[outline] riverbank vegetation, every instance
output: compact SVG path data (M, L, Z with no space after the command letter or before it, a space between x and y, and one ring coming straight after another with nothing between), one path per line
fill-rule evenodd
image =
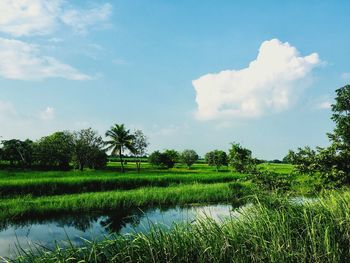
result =
M350 258L350 227L349 220L350 195L348 191L343 193L329 193L323 196L318 196L316 201L312 201L300 203L291 201L285 197L271 196L260 199L255 199L254 205L240 212L240 216L217 222L209 218L202 218L194 224L182 224L176 225L169 231L154 226L149 233L136 233L125 236L114 235L101 242L86 241L85 246L81 247L71 246L65 249L48 250L44 249L30 251L17 258L14 262L160 262L321 262L348 262Z

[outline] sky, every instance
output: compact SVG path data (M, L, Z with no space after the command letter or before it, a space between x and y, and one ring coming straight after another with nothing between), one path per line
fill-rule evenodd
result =
M282 159L290 149L306 146L325 146L329 143L326 134L332 131L334 125L330 118L336 89L350 83L350 66L349 1L276 1L239 1L180 0L174 1L137 0L133 1L27 0L0 0L0 136L4 139L17 138L34 140L59 130L76 130L92 127L102 135L115 123L123 123L132 131L140 129L149 137L149 151L169 149L195 149L201 156L213 149L228 150L231 142L237 142L253 151L253 156L264 159Z

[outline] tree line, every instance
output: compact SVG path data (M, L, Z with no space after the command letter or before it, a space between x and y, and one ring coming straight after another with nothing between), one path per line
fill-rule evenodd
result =
M111 152L112 155L118 156L121 163L121 168L124 172L124 167L123 154L125 150L129 150L135 158L137 165L139 171L140 168L141 158L145 155L148 144L147 138L142 131L137 130L133 133L122 124L115 124L105 134L107 140L105 141L96 131L91 128L83 129L75 132L65 131L54 132L53 134L43 137L36 141L12 139L2 141L0 149L0 160L7 162L9 167L34 168L65 170L70 169L72 164L75 169L84 170L84 168L99 169L104 168L108 161L108 157L107 152Z
M297 172L307 174L320 174L323 185L334 187L338 187L345 184L350 184L350 85L347 85L336 90L336 94L335 103L331 105L332 115L331 119L334 121L335 125L333 132L327 134L330 144L328 147L317 147L314 149L308 146L299 148L297 151L290 150L284 160L295 165Z
M72 132L68 131L60 131L43 137L36 141L27 139L22 141L17 139L3 140L0 149L0 160L5 161L8 167L25 168L35 168L46 169L67 170L71 168L82 170L86 168L99 169L105 168L108 161L107 151L112 156L116 157L120 163L121 171L125 172L125 152L130 153L136 164L137 171L140 172L142 159L147 155L148 139L140 129L133 132L125 128L124 124L115 124L105 133L106 141L92 128L83 129L79 131ZM205 162L210 166L215 167L217 172L223 166L230 166L235 170L239 172L247 172L251 171L258 160L252 157L252 152L237 143L232 143L228 154L220 150L214 150L205 154ZM162 152L156 150L148 156L148 162L153 166L160 169L166 169L173 168L176 163L183 163L190 169L193 164L199 160L199 156L195 150L187 149L181 152L169 149Z

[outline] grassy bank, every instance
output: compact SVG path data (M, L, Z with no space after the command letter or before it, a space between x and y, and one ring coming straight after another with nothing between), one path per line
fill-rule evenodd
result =
M41 248L38 254L30 253L19 258L14 262L155 262L323 262L350 262L350 193L346 192L341 194L334 193L320 198L318 202L299 204L293 204L284 199L269 197L256 202L255 206L243 213L239 219L231 219L221 223L217 223L209 219L203 219L198 224L184 225L177 225L169 231L155 228L151 232L134 234L127 236L116 236L99 243L87 242L85 247L71 247L64 250L46 251Z
M157 187L150 187L124 191L115 191L96 193L88 193L69 195L42 197L35 198L31 197L22 197L10 199L3 199L0 203L0 220L11 220L11 218L39 217L65 213L81 213L95 211L99 212L138 207L145 207L165 205L177 205L193 203L208 203L227 202L232 199L232 192L228 183L217 183L215 184L195 184L174 186L170 186L165 188ZM245 183L243 187L249 188L251 184Z
M136 174L116 174L104 173L96 174L92 173L84 176L74 176L75 172L64 176L57 177L51 176L36 178L34 172L29 172L26 178L14 176L11 178L6 178L0 179L0 197L17 196L26 195L39 196L56 195L91 192L107 191L121 189L125 190L143 187L165 187L176 184L188 184L197 183L206 184L231 182L243 177L243 175L235 173L217 173L209 174L189 173L185 174L181 173L165 173L147 172L140 175Z

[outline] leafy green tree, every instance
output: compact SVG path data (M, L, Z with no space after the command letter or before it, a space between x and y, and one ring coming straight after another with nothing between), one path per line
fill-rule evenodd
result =
M2 159L6 161L9 161L11 166L12 166L16 163L18 165L26 166L30 166L32 164L33 154L33 143L32 141L27 139L28 140L23 141L15 139L10 139L12 140L6 140L2 141Z
M336 95L335 102L332 106L332 119L335 123L335 127L333 132L328 134L331 144L330 146L325 148L317 147L316 151L306 147L304 149L300 148L298 152L290 152L290 158L292 163L297 165L297 168L300 172L309 173L319 172L323 181L323 185L335 187L350 183L350 101L350 85L345 86L336 90Z
M296 169L299 173L307 174L308 173L312 173L316 172L318 168L317 161L317 152L309 147L310 146L307 146L303 148L298 148L298 151L296 152L290 150L288 154L288 158L291 164L295 165Z
M135 140L135 136L134 135L130 133L130 130L126 130L124 124L118 125L120 124L116 124L109 129L105 134L108 139L108 141L106 141L107 146L107 150L111 150L113 156L114 155L118 155L121 165L121 171L124 172L124 165L123 154L124 150L128 150L131 152L135 151L134 150L133 141Z
M172 156L166 151L162 153L158 151L154 151L149 157L148 160L151 165L156 166L160 168L167 168L165 169L173 168L175 164Z
M252 157L252 153L250 150L243 147L240 144L236 143L231 143L231 147L229 150L229 161L232 168L241 173L244 172L251 172L255 170L255 161Z
M163 152L168 156L169 159L170 157L172 164L173 162L173 166L171 167L169 168L171 168L177 163L180 161L180 156L179 152L173 149L167 149Z
M193 150L187 149L188 150L184 150L180 155L180 158L183 163L187 165L188 169L197 161L199 157L197 153Z
M48 136L41 138L35 145L35 159L41 166L48 167L56 167L62 170L68 169L73 156L74 144L73 134L67 131L63 131L61 132L56 132Z
M91 128L83 129L79 131L74 133L74 154L73 159L75 163L81 171L87 166L93 169L97 168L101 168L105 166L107 161L107 157L105 152L103 148L104 144L102 137L98 135L98 133Z
M216 167L216 171L219 171L220 167L223 166L227 166L228 164L228 157L226 153L226 152L219 150L214 150L205 154L205 159L209 166L214 166Z
M147 148L149 144L148 139L143 133L141 130L137 130L134 132L133 149L133 153L135 157L138 174L140 172L141 166L141 158L147 154Z
M344 184L350 184L350 107L350 84L336 90L336 95L335 102L332 106L332 115L331 119L335 122L335 126L333 133L329 133L328 136L331 142L331 146L324 148L319 147L317 157L317 165L325 184L333 184L336 186Z

